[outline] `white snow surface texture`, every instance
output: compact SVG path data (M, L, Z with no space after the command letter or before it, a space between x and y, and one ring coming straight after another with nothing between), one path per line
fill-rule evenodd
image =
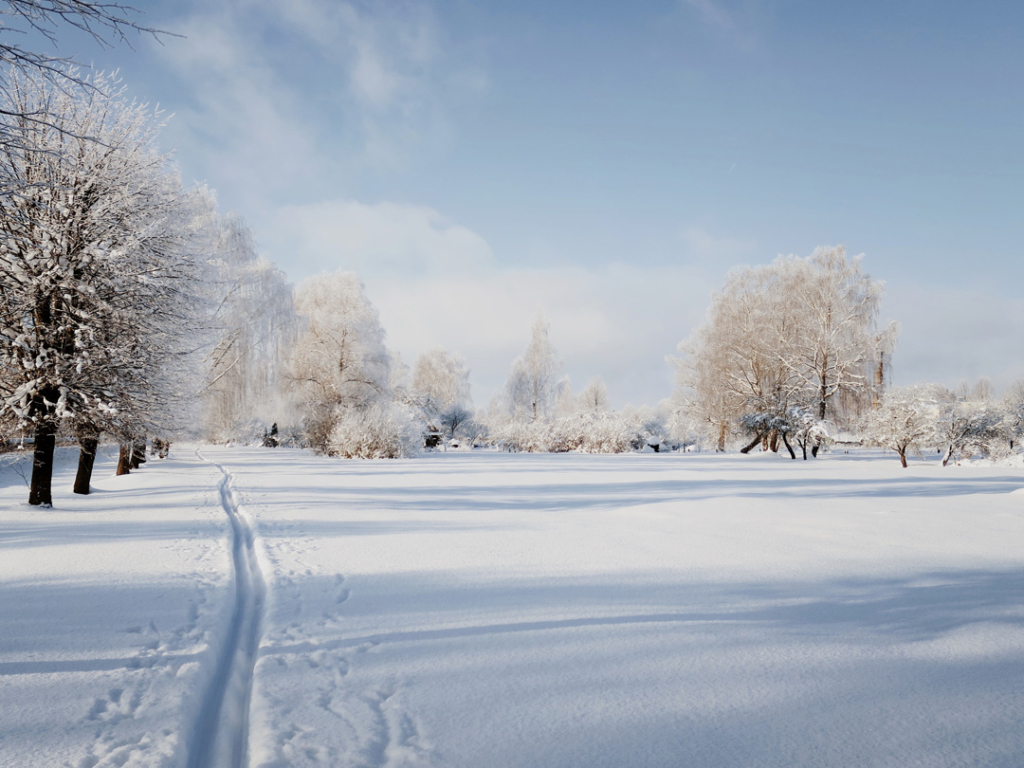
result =
M119 479L109 455L98 462L94 495L74 498L70 462L56 476L54 511L28 507L26 486L8 464L0 470L0 766L95 768L99 766L424 766L541 768L652 766L1019 766L1024 764L1024 498L1022 469L914 462L904 471L893 454L837 452L805 463L768 455L541 455L462 452L391 461L340 461L297 450L175 446L171 457ZM228 506L249 522L258 569L247 592L266 589L252 683L247 743L240 757L227 748L199 759L199 713L209 706L227 644L243 642L249 631L233 631L236 580Z

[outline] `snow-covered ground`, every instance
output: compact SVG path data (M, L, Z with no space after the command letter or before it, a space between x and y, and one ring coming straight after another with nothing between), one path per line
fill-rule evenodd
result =
M113 477L117 454L106 450L97 461L92 494L86 497L72 495L75 451L59 448L54 487L55 510L29 507L22 474L30 470L26 462L0 464L0 766L50 766L179 765L197 724L195 716L216 666L215 658L229 625L228 609L232 579L227 520L218 502L216 468L186 452L165 461L154 460L132 476Z
M920 766L1021 765L1024 761L1024 496L1021 469L915 463L904 471L895 457L861 452L792 463L777 456L442 454L387 462L345 462L289 450L208 447L199 456L183 448L126 478L111 478L109 461L98 469L100 493L77 500L55 484L57 511L29 509L21 480L3 468L0 495L0 766L174 765L329 766ZM225 747L199 721L219 700L244 702L253 672L244 647L258 641L246 755ZM257 568L236 582L234 568L246 571L244 546L231 552L231 523L245 545L252 520ZM228 671L221 651L242 648ZM245 731L245 717L234 718L231 732ZM257 634L245 622L262 615Z

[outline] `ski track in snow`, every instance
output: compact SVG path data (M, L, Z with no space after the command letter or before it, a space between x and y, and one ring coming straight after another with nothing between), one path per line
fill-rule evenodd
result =
M255 534L252 519L237 502L230 473L219 463L207 459L197 450L197 456L217 467L223 475L219 488L221 504L232 528L232 557L235 585L235 596L230 622L213 677L202 701L190 744L187 768L245 768L248 764L248 737L249 715L254 669L261 636L262 617L266 594L265 580L260 570L255 551Z

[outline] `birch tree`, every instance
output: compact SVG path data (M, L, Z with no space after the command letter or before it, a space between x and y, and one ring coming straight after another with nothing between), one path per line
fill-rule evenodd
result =
M820 423L840 415L835 403L870 399L872 382L881 346L891 351L896 327L880 335L875 330L883 285L862 272L860 258L848 259L842 247L817 249L809 258L781 258L768 265L731 272L722 291L713 296L707 319L680 347L685 356L678 362L677 385L695 421L706 425L719 450L723 450L732 425L741 423L752 438L745 451L760 442L775 450L779 439L789 448L787 435L820 435L825 426L811 426L810 418Z
M787 267L794 273L789 283L799 315L796 332L782 359L807 394L819 420L825 420L834 397L844 390L866 390L874 371L876 321L884 286L861 270L862 256L847 258L844 246L819 248L806 260L789 260Z
M533 324L530 341L524 353L514 362L505 387L506 401L510 415L515 418L532 422L545 419L550 415L561 366L549 337L549 326L542 316L538 316Z
M298 335L298 319L294 306L292 286L272 262L260 256L252 233L238 216L226 216L215 223L216 238L213 244L215 280L213 293L216 307L211 320L216 338L214 348L206 355L207 383L204 394L206 435L213 439L250 438L276 420L269 413L280 406L279 399L284 364Z
M307 325L295 345L290 364L290 383L303 413L307 441L315 450L334 455L372 457L392 455L397 445L405 455L413 446L403 426L405 436L375 447L365 436L371 433L380 439L413 420L393 399L390 386L391 358L385 345L385 333L375 309L366 296L362 285L355 273L339 272L315 276L301 285L296 294L296 309Z
M461 355L436 348L421 355L417 360L413 373L412 388L415 395L428 415L435 416L453 406L468 407L471 401L470 392L469 372Z

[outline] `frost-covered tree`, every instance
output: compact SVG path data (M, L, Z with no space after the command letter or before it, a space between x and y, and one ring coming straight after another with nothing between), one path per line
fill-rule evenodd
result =
M806 461L809 448L812 456L817 456L820 449L831 441L830 424L804 408L797 407L789 409L788 420L793 438L802 451L802 458Z
M606 386L603 380L600 376L594 376L586 387L581 393L578 400L580 409L586 412L594 413L598 414L605 413L610 410L610 405Z
M481 432L481 426L475 421L473 411L462 405L456 403L443 410L438 417L438 425L443 436L450 441L459 440L466 440L472 442Z
M299 286L295 301L297 311L305 319L306 327L296 343L290 363L290 379L296 399L303 412L307 442L316 450L331 455L368 458L406 455L416 448L408 439L411 416L402 404L395 402L390 384L391 356L385 346L385 333L375 309L366 296L363 286L354 273L320 274Z
M82 444L84 464L76 489L86 491L98 433L106 430L123 437L173 417L172 404L184 402L189 381L187 336L201 307L198 285L203 263L203 234L199 225L211 207L203 191L187 192L153 143L160 124L145 106L129 101L117 82L99 75L84 84L58 87L45 78L11 76L7 96L7 128L29 138L0 152L0 183L8 190L0 199L0 408L36 435L30 504L52 504L50 483L55 435L60 421L75 426Z
M471 404L469 372L461 355L436 348L419 356L412 375L411 400L419 410L427 430L439 432L449 443L458 440L473 441L480 431L480 427L474 419Z
M450 353L439 347L423 354L418 358L413 372L412 389L429 418L435 418L439 414L454 406L468 407L471 403L469 373L461 356L456 353Z
M801 390L811 395L818 419L825 420L834 397L845 389L865 390L870 381L875 355L875 328L884 285L863 272L861 266L862 256L847 258L844 246L819 248L807 260L791 259L785 268L792 272L788 285L793 292L798 316L794 333L782 359L797 378Z
M797 409L814 415L819 422L838 415L835 402L871 398L874 369L878 361L880 340L895 333L878 335L875 330L882 285L861 271L860 258L848 259L843 248L819 249L806 259L783 257L768 265L731 272L722 291L714 295L706 322L679 346L686 356L678 362L677 385L694 421L703 424L722 451L733 424L742 423L757 443L759 435L774 449L780 437L795 433L790 417Z
M81 0L3 0L0 11L0 98L4 103L0 110L0 115L25 118L37 123L46 123L48 118L44 115L23 109L10 99L11 79L19 76L46 81L63 89L74 90L87 82L71 64L68 58L24 47L19 42L37 37L29 33L36 33L56 48L60 27L73 28L85 32L102 45L109 45L111 41L126 41L129 32L142 32L158 36L162 32L140 25L133 17L137 10L124 4ZM10 122L0 120L0 142L8 147L20 147L29 138Z
M1003 422L1003 429L1008 442L1008 447L1012 448L1019 443L1024 433L1024 380L1020 380L1008 387L1002 398Z
M718 445L722 450L729 425L744 420L745 429L755 432L755 445L759 437L754 428L781 420L794 402L798 389L796 377L786 362L786 351L794 332L795 322L792 309L794 298L790 283L794 270L791 262L731 272L723 291L713 297L707 321L679 348L687 354L680 363L678 382L689 390L691 406L696 418L718 432Z
M549 326L542 316L538 316L533 325L529 345L522 355L514 362L505 386L506 405L512 418L529 421L545 420L551 413L561 366L549 338Z
M957 398L949 402L943 403L935 426L938 443L944 450L942 465L946 466L950 460L965 458L976 455L988 456L1002 440L1003 435L1001 428L1002 414L993 402L982 400L966 400Z
M867 443L895 451L903 467L907 467L907 451L918 451L922 446L935 438L935 429L939 408L934 388L925 386L889 388L882 396L877 406L870 411L863 423L861 433Z
M216 239L213 245L215 276L210 287L217 305L211 321L217 342L206 358L208 373L204 395L206 436L213 439L254 438L271 423L278 420L278 395L284 363L297 336L298 321L293 302L292 287L273 263L259 255L254 237L248 227L236 216L227 216L215 222Z

